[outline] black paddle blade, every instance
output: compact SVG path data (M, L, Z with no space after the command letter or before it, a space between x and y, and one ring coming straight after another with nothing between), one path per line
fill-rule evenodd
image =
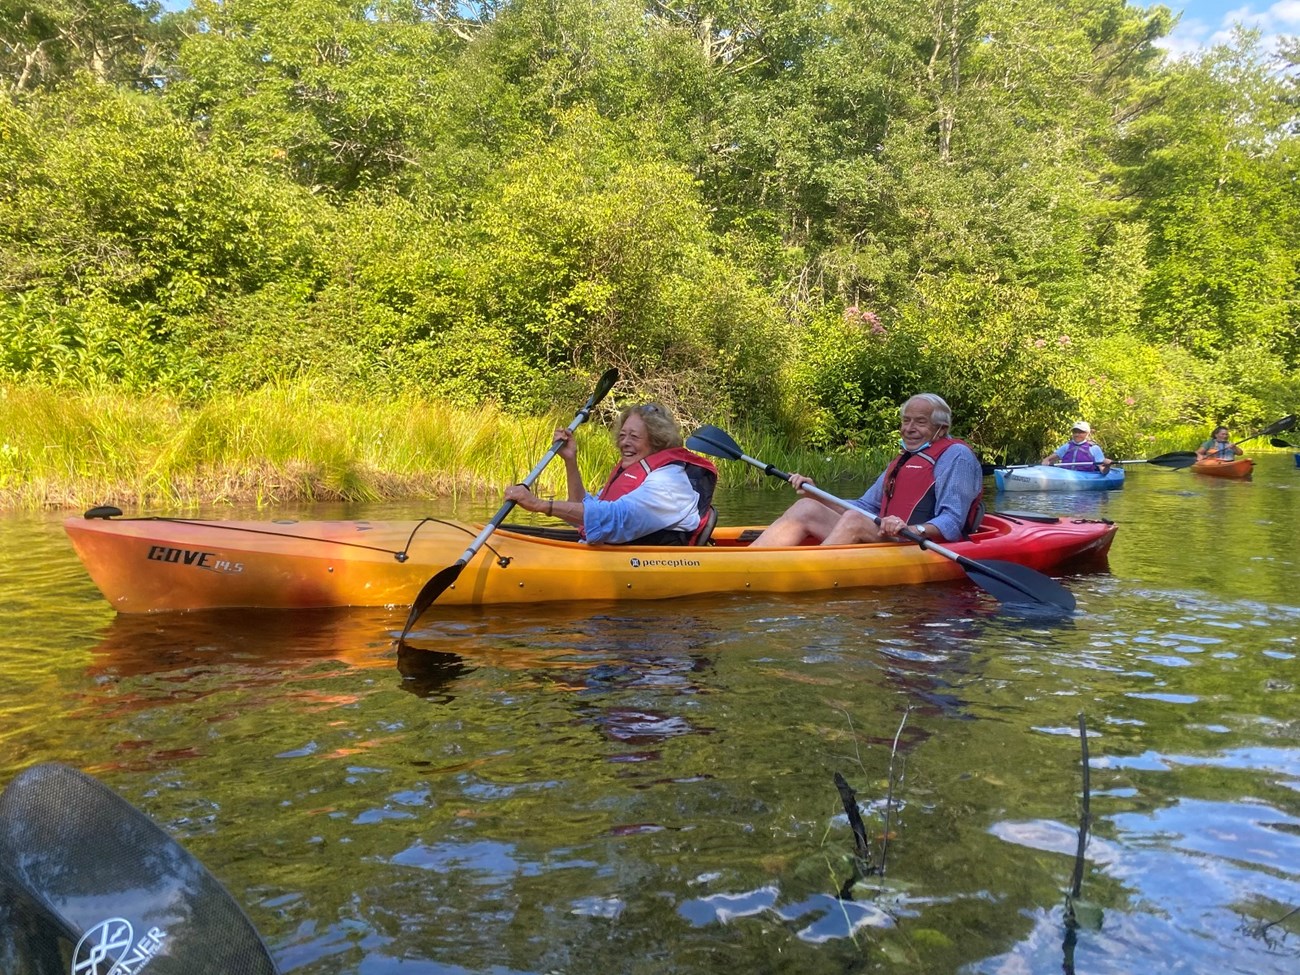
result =
M1275 447L1287 449L1297 449L1298 446L1280 438L1274 437L1270 439L1270 444Z
M433 602L448 588L455 583L466 564L464 558L441 570L426 582L413 602L398 640L399 644L403 642L413 626Z
M966 570L972 582L1002 602L1012 604L1037 604L1054 607L1066 612L1072 612L1076 606L1076 600L1072 593L1054 580L1033 569L1017 563L999 560L966 560L960 563Z
M725 459L738 460L743 458L744 452L730 435L716 426L704 425L699 428L686 439L686 447L700 453Z
M17 971L73 973L85 975L147 971L149 975L275 975L277 970L267 949L243 911L208 871L148 818L95 779L61 764L45 764L32 767L13 779L0 798L0 921L0 960L17 961ZM51 968L60 956L72 959Z
M1293 414L1282 418L1271 425L1262 430L1259 435L1271 435L1287 431L1295 427L1297 420L1297 416Z
M1296 415L1288 415L1278 420L1256 433L1234 442L1239 445L1261 437L1286 431L1294 427L1297 421Z
M619 371L615 368L611 368L601 376L585 408L589 410L602 401L619 379Z
M1189 467L1196 462L1197 458L1195 452L1184 452L1169 452L1148 460L1148 464L1175 469L1181 469Z

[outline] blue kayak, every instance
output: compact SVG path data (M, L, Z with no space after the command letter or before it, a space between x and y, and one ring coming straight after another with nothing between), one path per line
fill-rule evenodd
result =
M998 492L1033 491L1053 491L1070 492L1116 490L1123 486L1125 475L1123 469L1117 466L1104 474L1094 471L1078 471L1058 466L1045 465L999 468L994 471Z

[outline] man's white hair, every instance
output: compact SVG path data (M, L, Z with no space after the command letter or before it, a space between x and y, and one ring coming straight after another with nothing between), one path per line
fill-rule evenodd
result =
M928 403L932 408L931 419L937 426L951 427L951 409L944 399L936 394L930 393L921 393L910 397L900 408L900 419L908 403L919 400Z

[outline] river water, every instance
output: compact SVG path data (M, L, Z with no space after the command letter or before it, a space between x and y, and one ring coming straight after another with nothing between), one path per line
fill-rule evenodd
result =
M991 506L1113 518L1121 527L1106 570L1065 578L1080 607L1066 622L1018 616L968 584L789 598L715 598L666 604L429 612L400 659L391 644L405 610L116 617L88 580L53 513L0 516L0 782L35 763L56 760L92 772L203 861L247 912L284 972L431 975L471 973L1058 973L1293 973L1299 970L1300 882L1300 591L1300 473L1289 455L1267 455L1248 483L1138 466L1115 494L990 496ZM496 501L273 510L256 517L483 517ZM1065 923L1084 793L1079 715L1088 729L1091 835L1079 879L1076 928ZM766 489L721 498L722 524L757 524L781 510L790 495ZM875 873L860 870L835 773L858 794Z

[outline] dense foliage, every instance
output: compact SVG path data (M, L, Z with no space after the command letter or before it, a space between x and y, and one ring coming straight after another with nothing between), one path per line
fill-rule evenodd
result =
M0 0L0 379L178 394L192 401L308 377L325 394L383 399L414 394L529 413L581 395L596 372L618 365L625 395L662 396L689 420L749 420L823 451L880 445L890 440L900 399L926 388L950 397L961 431L985 449L1023 460L1062 438L1072 418L1089 417L1112 454L1140 451L1149 432L1187 423L1246 425L1287 413L1299 397L1296 291L1299 236L1294 64L1266 54L1250 32L1191 61L1169 61L1154 44L1171 28L1170 11L1111 0L774 0L769 4L532 0L478 6L419 0L198 0L179 14L127 0Z

